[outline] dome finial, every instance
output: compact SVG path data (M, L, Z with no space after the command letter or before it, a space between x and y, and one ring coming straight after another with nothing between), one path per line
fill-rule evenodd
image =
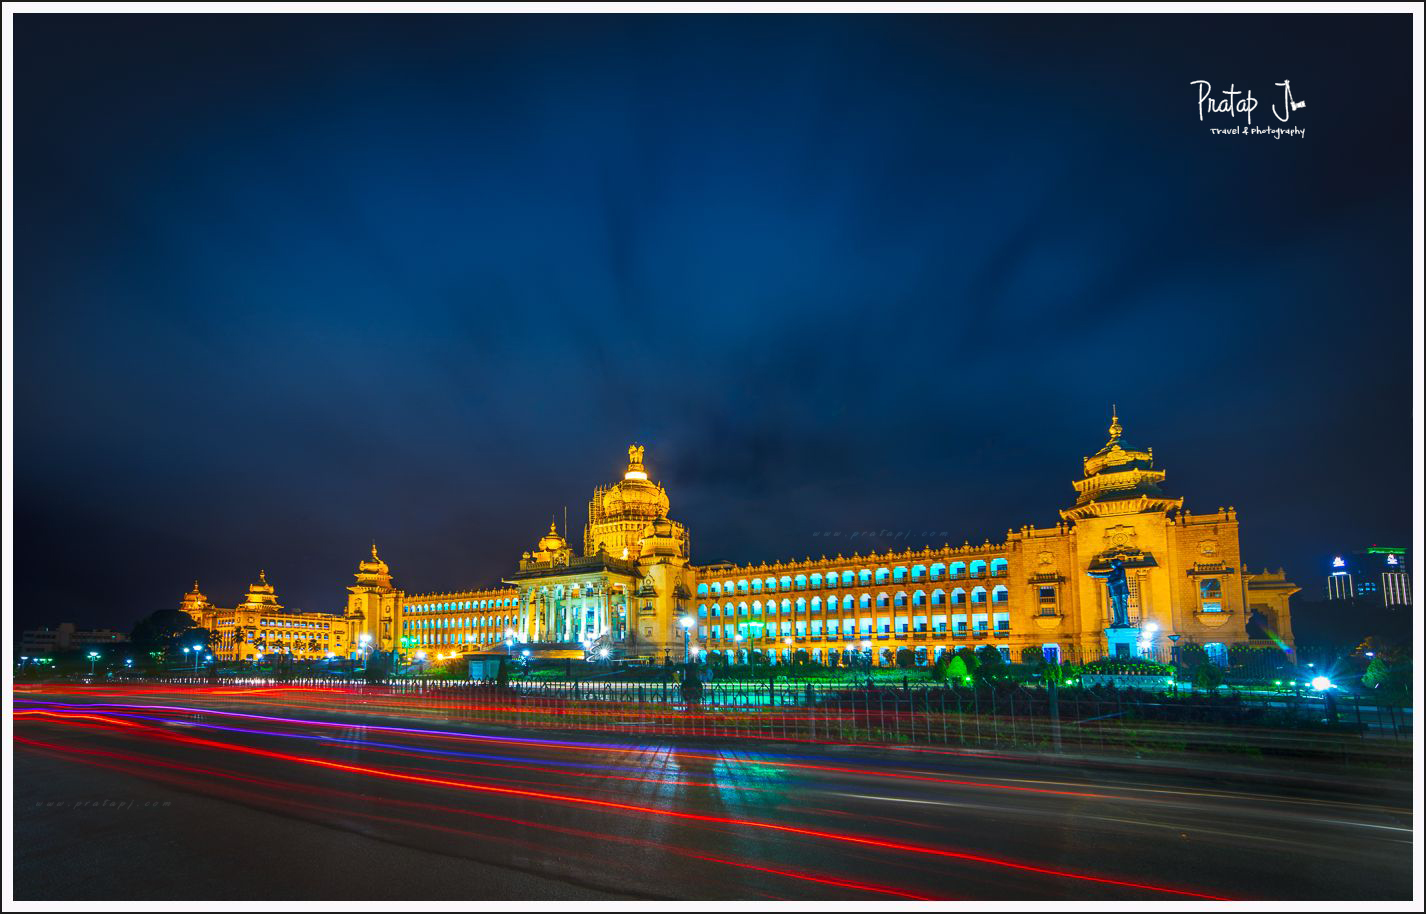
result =
M624 479L648 480L648 476L643 465L644 446L635 443L630 445L628 449L629 463Z
M265 569L260 569L259 580L260 578L260 583L266 584Z
M1112 406L1112 417L1109 429L1111 443L1118 441L1122 436L1123 430L1117 415L1117 404Z
M374 562L380 562L377 546L373 539L371 547L371 555Z

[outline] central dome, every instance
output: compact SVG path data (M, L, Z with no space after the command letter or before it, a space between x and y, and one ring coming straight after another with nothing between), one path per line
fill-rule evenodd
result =
M643 462L644 446L632 445L628 449L629 463L624 478L606 491L602 501L603 511L607 520L652 520L667 515L670 501L662 487L649 481Z

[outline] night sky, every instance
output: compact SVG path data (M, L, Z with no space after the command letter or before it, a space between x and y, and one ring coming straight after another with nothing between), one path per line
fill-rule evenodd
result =
M373 537L408 593L495 584L565 508L577 540L592 487L622 475L627 444L641 441L700 562L774 559L1001 537L1009 527L1055 523L1085 457L1103 444L1113 402L1132 444L1150 448L1191 510L1238 506L1248 567L1282 566L1315 595L1328 552L1375 543L1411 545L1411 51L1410 16L235 16L17 14L15 34L15 616L17 627L65 621L125 628L153 609L174 607L196 577L219 605L233 605L263 567L288 607L335 611ZM1303 138L1212 137L1209 126L1244 125L1244 116L1198 115L1195 78L1255 91L1254 126L1275 126L1283 78L1291 79Z

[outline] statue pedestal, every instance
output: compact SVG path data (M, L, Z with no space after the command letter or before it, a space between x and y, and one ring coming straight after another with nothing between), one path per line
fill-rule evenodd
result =
M1105 629L1107 640L1109 657L1116 659L1134 659L1140 657L1140 648L1141 628L1134 626L1114 627Z

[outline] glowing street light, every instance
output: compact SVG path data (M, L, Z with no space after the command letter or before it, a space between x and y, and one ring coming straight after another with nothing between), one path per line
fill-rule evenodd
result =
M683 629L685 653L684 654L684 662L687 663L689 659L689 643L690 631L695 622L690 615L684 615L678 622Z
M91 678L95 673L95 664L100 655L97 651L90 651L87 656L91 661Z
M1325 692L1335 687L1328 677L1319 675L1311 679L1311 685L1314 690L1320 692Z

